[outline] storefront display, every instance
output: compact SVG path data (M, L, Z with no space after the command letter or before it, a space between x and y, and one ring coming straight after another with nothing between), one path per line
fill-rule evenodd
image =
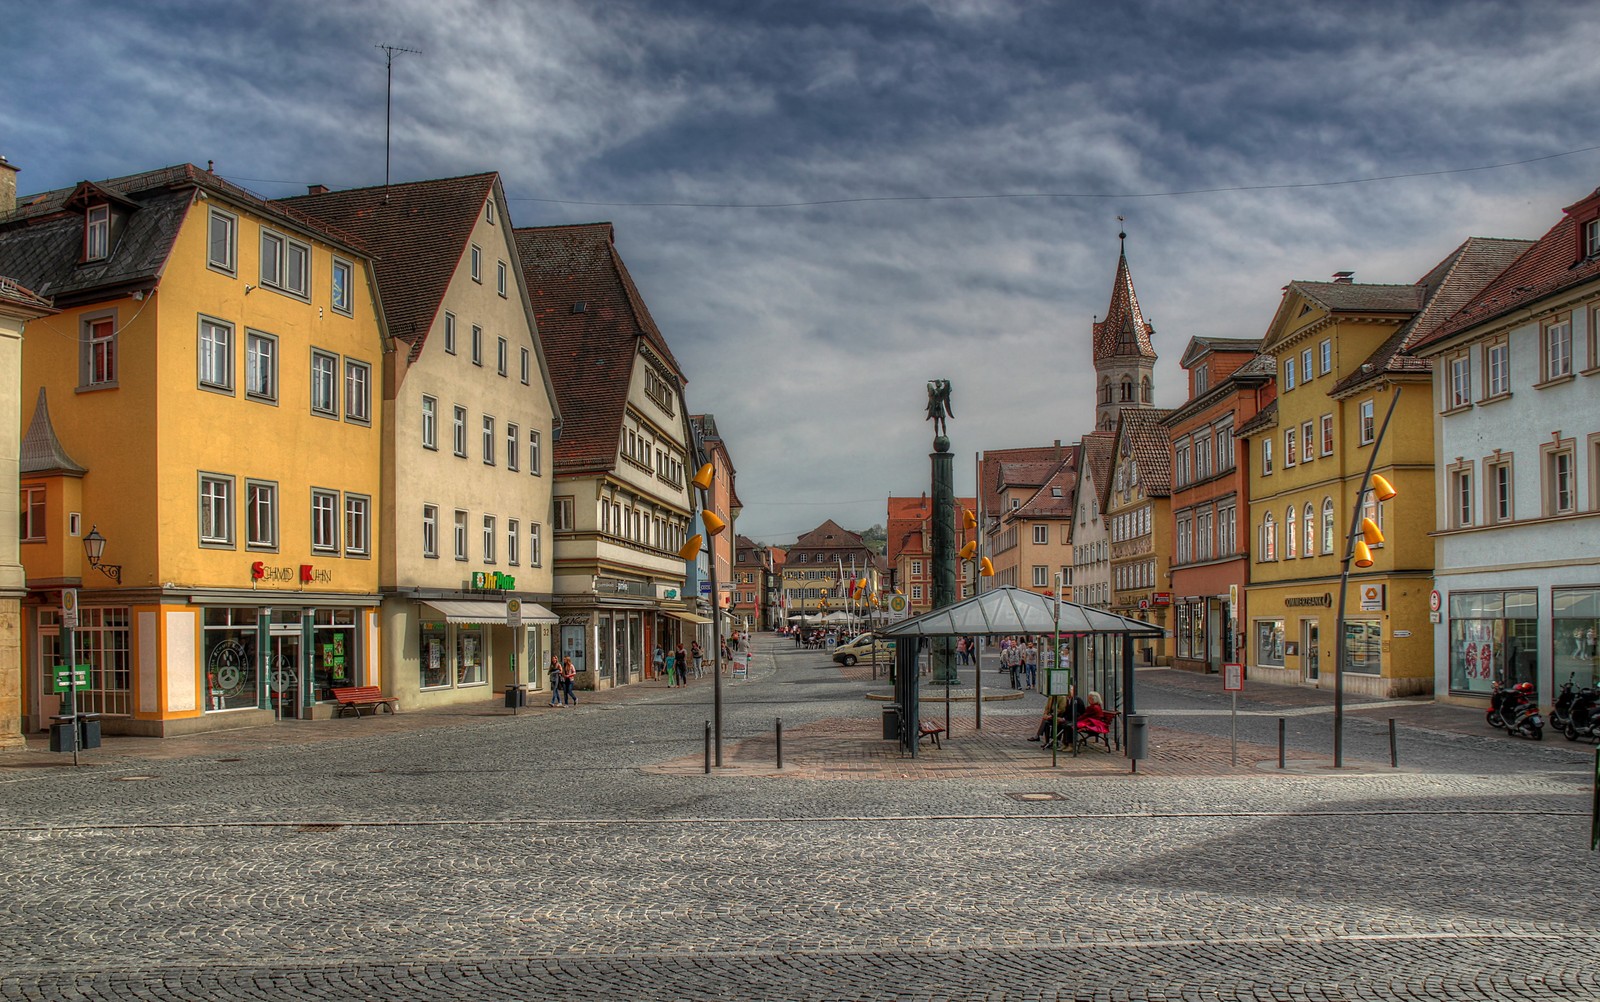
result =
M312 618L312 641L313 661L312 668L316 700L332 700L332 688L362 685L360 660L357 656L356 614L354 609L315 609Z
M1281 619L1257 620L1255 624L1256 638L1256 664L1260 666L1282 668L1285 663L1285 636L1284 621Z
M460 686L484 684L486 680L484 657L484 628L482 624L456 624L456 684Z
M1552 592L1552 618L1554 681L1558 687L1571 679L1577 688L1600 685L1600 655L1597 651L1597 643L1600 639L1600 588L1554 588Z
M259 704L259 686L257 644L258 610L252 607L234 608L209 607L204 610L202 654L206 677L204 708L208 712L238 709L255 709Z
M419 624L418 664L420 688L443 688L451 685L450 660L450 649L447 624L443 623L424 623Z
M1537 683L1538 605L1536 590L1501 592L1452 592L1449 599L1450 621L1450 690L1455 693L1489 694L1496 679L1506 684Z

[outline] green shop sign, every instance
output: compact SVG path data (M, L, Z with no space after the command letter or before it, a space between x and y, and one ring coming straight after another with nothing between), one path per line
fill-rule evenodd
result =
M471 587L476 590L515 590L516 584L513 576L497 572L473 572L471 580Z

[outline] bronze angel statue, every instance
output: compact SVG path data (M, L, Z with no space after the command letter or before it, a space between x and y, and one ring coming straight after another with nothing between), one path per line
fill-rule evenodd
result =
M946 434L946 417L953 417L953 411L951 407L951 383L947 380L939 379L931 381L927 384L928 399L926 420L935 421L935 437Z

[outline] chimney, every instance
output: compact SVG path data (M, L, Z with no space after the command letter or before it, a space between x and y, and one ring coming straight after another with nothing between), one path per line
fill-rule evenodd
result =
M1354 271L1340 271L1334 273L1332 281L1336 284L1353 284Z
M0 155L0 219L10 215L15 212L17 187L16 176L20 169L15 167L8 162L3 155Z
M307 186L309 195L318 195L328 193L329 189L326 185L320 184L312 184Z

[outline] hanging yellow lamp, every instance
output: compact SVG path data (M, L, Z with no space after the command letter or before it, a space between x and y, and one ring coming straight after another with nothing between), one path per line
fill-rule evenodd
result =
M1384 543L1384 536L1375 522L1370 518L1362 518L1360 529L1365 544L1369 547L1375 547Z
M1371 478L1371 487L1377 501L1386 501L1395 497L1397 492L1387 479L1380 475L1374 474Z
M1358 540L1355 545L1354 562L1357 567L1366 568L1372 566L1373 560L1367 543L1363 540Z

